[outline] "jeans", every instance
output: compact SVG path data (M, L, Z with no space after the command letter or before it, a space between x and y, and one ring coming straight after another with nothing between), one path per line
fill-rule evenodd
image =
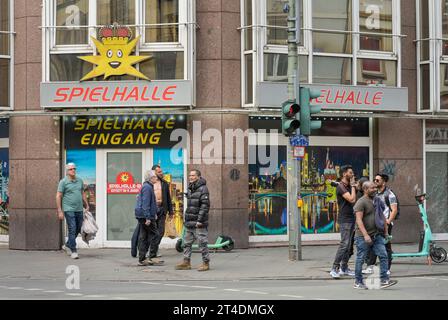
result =
M68 240L66 244L65 245L73 252L77 252L76 243L76 239L77 235L81 232L81 230L83 219L83 212L81 211L68 211L64 213L68 230Z
M158 234L157 225L153 219L148 227L145 223L146 219L138 219L140 228L139 233L139 240L138 247L139 261L144 261L149 248L150 253L149 258L151 259L156 257L157 250L157 246Z
M377 257L372 250L370 250L366 258L366 264L369 266L375 265L376 263L376 259ZM392 262L392 256L393 252L392 250L391 241L389 241L386 245L386 249L388 257L388 270L390 270ZM388 225L388 234L391 235L392 235L392 224Z
M385 240L383 236L379 234L371 237L373 243L371 244L366 243L363 236L355 237L355 241L357 249L357 252L355 268L355 275L356 283L360 283L363 282L362 267L364 261L369 250L371 250L379 257L380 261L380 277L382 281L389 280L389 276L387 274L388 268L388 258L385 245Z
M210 261L208 245L208 228L189 228L185 227L184 244L184 258L190 260L192 252L192 245L197 237L199 243L199 247L201 251L202 257L203 262L208 262Z
M350 258L351 254L353 254L350 249L351 249L354 230L354 223L341 223L340 226L341 241L340 242L339 247L334 260L333 267L335 269L341 268L343 270L347 270L348 262Z

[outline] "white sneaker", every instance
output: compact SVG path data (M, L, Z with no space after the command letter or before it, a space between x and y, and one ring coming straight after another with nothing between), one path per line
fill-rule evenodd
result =
M74 259L79 259L79 256L77 252L73 252L72 254L71 252L71 258Z
M340 274L339 274L338 270L334 269L331 269L330 274L331 275L333 279L338 279L340 278Z
M362 269L362 274L372 274L374 270L373 271L374 266L372 264L371 266L367 266L367 268L363 270Z
M71 256L72 252L70 248L69 248L64 245L62 247L63 252L64 250L68 256Z

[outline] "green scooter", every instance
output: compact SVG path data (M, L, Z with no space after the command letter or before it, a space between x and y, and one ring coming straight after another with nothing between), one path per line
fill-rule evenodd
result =
M421 239L419 252L409 253L400 253L392 254L392 258L417 257L427 257L428 264L431 264L431 260L437 263L441 263L445 261L447 257L447 253L445 249L436 245L433 239L431 229L429 224L427 215L426 210L424 207L424 202L426 198L426 194L419 194L415 196L419 209L423 223L424 227L424 235L423 239Z
M224 249L225 251L229 251L233 250L234 246L234 242L232 238L228 236L223 235L219 235L221 236L218 236L214 244L208 244L208 248L211 249ZM184 246L185 226L183 228L181 237L177 240L175 247L178 252L183 252ZM193 244L191 248L195 250L199 248L198 244Z

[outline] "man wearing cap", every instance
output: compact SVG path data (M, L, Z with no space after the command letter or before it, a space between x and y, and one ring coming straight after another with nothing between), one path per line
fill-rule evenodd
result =
M379 197L384 204L385 209L383 213L386 219L386 222L388 226L388 235L391 236L393 222L397 216L398 210L398 203L397 198L393 191L386 185L389 179L389 175L382 173L376 174L374 182L377 188L377 192L376 196ZM369 274L373 273L373 267L376 262L376 256L371 250L368 256L367 263L368 267L362 273ZM388 270L387 272L390 276L390 270L392 262L392 250L391 241L386 242L386 248L388 256ZM388 198L388 201L385 200Z
M66 165L66 177L59 181L56 197L57 210L58 218L62 221L65 217L68 230L68 240L63 247L63 250L74 259L78 259L79 257L76 246L76 236L80 233L83 220L83 204L88 212L89 207L86 195L84 191L84 184L82 179L76 176L76 166L73 162Z

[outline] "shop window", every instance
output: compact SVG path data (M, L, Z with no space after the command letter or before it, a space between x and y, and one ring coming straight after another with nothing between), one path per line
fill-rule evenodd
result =
M376 85L393 86L397 86L397 68L396 61L383 60L375 59L358 59L357 80L357 85Z
M393 23L392 0L360 0L359 9L359 28L361 33L360 38L360 50L377 51L382 51L393 52L393 40L392 36L393 32ZM367 33L384 34L385 36L366 34L362 33Z
M332 1L318 0L314 0L312 3L312 12L313 18L312 22L313 29L322 29L348 32L344 33L313 32L313 51L319 53L323 52L326 53L348 54L352 53L351 35L348 31L352 31L352 0L336 0Z
M88 44L88 30L86 27L89 23L89 14L88 10L89 4L89 0L77 0L73 1L57 0L56 3L56 26L61 27L70 27L68 28L60 28L56 29L56 45L71 45Z
M184 52L145 52L141 55L150 55L151 59L141 63L140 68L141 72L148 76L151 79L157 79L161 80L170 79L184 79Z
M0 119L0 236L5 236L9 234L9 177L10 179L9 170L9 119Z
M353 166L356 177L369 176L369 147L334 147L312 146L307 148L305 156L301 163L301 197L303 201L301 212L301 219L302 223L301 230L302 234L313 234L334 233L339 231L338 218L338 211L336 195L336 188L331 186L330 182L341 178L340 167L349 163ZM287 209L286 146L253 146L249 147L250 158L256 159L256 163L249 165L249 234L253 236L260 235L287 235ZM270 163L263 163L263 158L271 159Z
M12 86L12 80L13 70L12 72L13 63L11 53L11 49L13 46L13 42L11 18L10 19L12 6L9 0L0 1L0 94L0 108L3 107L9 108L11 106Z
M349 85L351 84L352 74L351 68L352 62L352 58L332 57L315 56L313 59L313 83L332 84L344 84Z
M194 66L186 67L189 56L188 52L192 52L193 44L190 30L196 27L190 20L193 15L190 11L192 0L181 1L175 0L44 0L44 6L49 27L43 29L45 34L47 47L46 79L52 81L79 81L85 74L86 69L91 70L92 65L81 61L76 61L79 55L96 55L96 48L89 37L98 37L98 33L101 27L115 23L131 28L133 38L141 36L135 50L138 55L149 55L153 57L152 61L136 64L135 68L140 71L148 72L147 76L152 80L193 79ZM112 76L107 80L138 80L133 76Z
M146 24L171 24L173 25L168 25L157 28L151 27L146 27L145 42L178 42L179 36L179 26L174 24L179 22L179 18L178 14L179 8L179 0L146 0L145 12L146 16Z
M428 220L433 233L448 233L448 212L446 209L448 206L448 193L445 191L448 184L448 150L445 152L426 152L426 192L428 196L426 205L427 205Z

